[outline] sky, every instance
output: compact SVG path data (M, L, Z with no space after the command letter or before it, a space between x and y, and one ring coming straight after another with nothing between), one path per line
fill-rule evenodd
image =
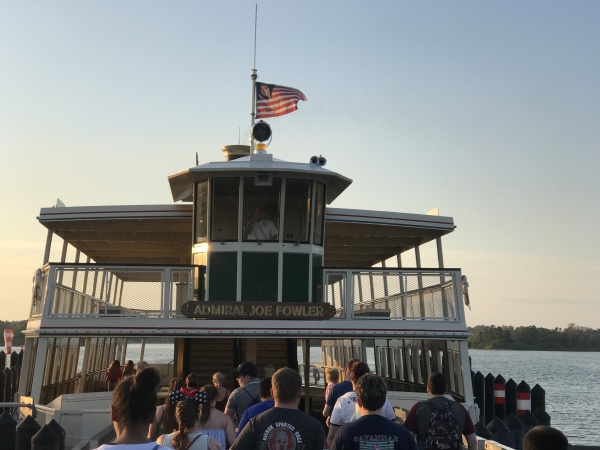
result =
M67 205L172 204L167 176L195 165L197 152L200 163L223 160L221 146L247 142L250 125L252 66L256 67L260 81L299 88L307 98L294 113L268 120L274 132L269 151L282 160L307 162L313 154L327 157L327 168L355 180L331 206L421 214L438 207L442 216L453 216L457 229L443 240L445 267L459 268L468 276L472 309L466 311L468 325L503 325L565 328L570 324L600 329L600 241L595 231L600 220L600 2L595 0L561 1L373 1L340 0L292 2L270 1L35 1L21 2L0 0L0 205L0 321L28 318L33 271L42 264L47 231L35 220L41 208L55 205L57 197ZM254 64L255 5L259 4ZM424 266L434 252L426 248Z

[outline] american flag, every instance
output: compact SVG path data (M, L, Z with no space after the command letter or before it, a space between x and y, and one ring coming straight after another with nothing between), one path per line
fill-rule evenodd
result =
M300 100L307 101L305 95L300 91L296 89L284 86L256 82L256 119L280 116L297 110L297 102Z

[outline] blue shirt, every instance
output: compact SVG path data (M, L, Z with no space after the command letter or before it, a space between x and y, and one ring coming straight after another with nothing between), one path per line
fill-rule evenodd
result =
M351 381L346 380L337 384L332 387L326 400L326 405L327 405L333 408L338 398L345 394L345 393L353 391L353 387Z
M368 414L352 422L342 425L337 431L329 450L365 450L369 449L404 450L418 450L415 440L405 427L389 420L382 416L374 414Z
M250 419L274 407L274 400L265 400L261 402L246 409L240 421L238 426L238 430L236 436L241 432Z

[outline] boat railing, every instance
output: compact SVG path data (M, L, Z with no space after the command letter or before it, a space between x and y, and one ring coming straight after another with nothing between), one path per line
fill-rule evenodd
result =
M141 265L137 266L78 264L49 264L42 269L46 281L42 299L34 298L32 304L32 316L39 315L44 309L48 317L96 317L135 316L161 318L179 316L178 312L182 304L193 299L193 278L195 266L169 266Z
M324 286L324 301L333 305L336 309L336 318L345 319L367 319L449 321L460 321L458 302L461 297L459 289L461 289L460 271L448 269L371 269L367 270L359 269L326 269L323 274Z
M197 271L195 266L186 266L65 264L51 263L43 268L44 287L41 299L34 298L31 310L38 314L42 311L49 317L120 317L173 318L184 317L179 311L184 303L194 300L194 277ZM402 320L459 321L461 312L459 305L461 290L460 270L450 269L389 269L373 268L367 269L323 268L322 273L322 289L317 289L318 295L313 301L328 303L334 306L336 313L333 320Z

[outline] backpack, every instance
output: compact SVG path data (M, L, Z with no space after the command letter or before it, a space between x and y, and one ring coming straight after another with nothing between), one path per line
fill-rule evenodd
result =
M261 402L261 401L258 395L256 396L258 397L253 397L250 393L246 388L243 388L246 393L251 397L251 400L248 406L248 408L257 404Z
M428 424L426 437L424 443L425 450L439 450L464 449L462 442L462 432L459 428L459 424L450 411L451 402L447 401L440 407L431 401L427 401L423 403L428 406L432 411Z

